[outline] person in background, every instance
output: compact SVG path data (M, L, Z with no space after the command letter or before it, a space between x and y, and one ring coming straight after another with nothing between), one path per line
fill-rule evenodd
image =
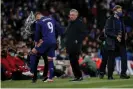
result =
M2 76L1 75L2 79L3 80L10 79L12 76L12 72L16 71L16 69L10 66L10 65L7 59L6 60L7 56L7 51L6 50L2 50L1 59L1 64L2 72L1 70Z
M127 69L127 61L126 46L126 34L125 27L124 23L122 19L123 14L122 11L122 7L120 5L116 5L113 9L113 11L114 15L113 15L107 19L105 26L105 33L106 37L105 42L105 48L107 49L108 61L108 78L109 80L113 80L114 79L113 76L114 66L116 54L116 52L118 52L121 58L121 71L122 69L120 76L121 79L129 79L130 77L129 75L128 77L126 73Z
M16 56L15 55L15 51L12 49L7 50L9 51L3 50L2 53L2 60L1 61L2 67L5 71L6 77L9 78L9 77L13 79L14 80L22 79L22 72L25 71L25 65L23 61Z
M85 73L83 74L90 75L90 77L96 77L97 75L97 68L96 64L91 58L89 55L87 55L83 58L85 59L81 59L80 57L79 62L79 63L81 70Z
M48 64L49 68L49 72L50 74L47 80L43 81L46 82L53 82L53 78L54 68L53 59L55 58L55 54L56 40L56 35L55 37L56 32L55 34L56 30L61 36L63 33L63 27L59 26L61 25L55 21L52 17L48 16L43 16L39 11L38 16L39 17L41 18L36 22L36 29L34 37L36 38L34 38L35 40L35 47L32 49L30 57L31 65L31 75L34 76L36 74L37 70L38 61L37 63L36 61L38 56L42 56L46 54L47 54L48 63L49 65ZM37 77L36 79L33 79L32 81L34 84L37 80Z

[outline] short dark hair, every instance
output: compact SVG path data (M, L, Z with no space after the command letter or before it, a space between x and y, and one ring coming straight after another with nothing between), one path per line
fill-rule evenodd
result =
M122 6L118 5L115 5L113 9L113 11L117 11L116 10L121 8L122 10Z

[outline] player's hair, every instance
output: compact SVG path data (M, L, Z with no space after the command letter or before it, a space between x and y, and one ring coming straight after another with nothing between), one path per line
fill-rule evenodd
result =
M121 8L122 10L122 6L118 5L115 5L113 9L113 11L117 11L116 10Z
M40 12L36 12L35 15L35 17L40 14L42 13Z
M70 12L74 12L78 14L76 15L80 14L77 12L79 11L75 9L71 9Z

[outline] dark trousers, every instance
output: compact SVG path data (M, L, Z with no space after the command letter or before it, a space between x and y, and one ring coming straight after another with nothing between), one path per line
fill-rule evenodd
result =
M48 60L46 55L43 56L44 62L44 66L45 64L43 72L43 77L46 78L48 73Z
M44 60L44 64L45 66L43 72L43 76L44 78L47 77L48 71L48 63L47 56L45 55L43 56L42 56ZM37 68L39 61L39 60L41 56L37 56L36 60L37 59L36 61L35 59L34 71L34 75L33 80L37 80Z
M79 63L78 64L79 54L77 53L72 53L70 54L69 55L70 62L72 69L72 70L74 74L75 78L79 78L82 77L82 72L81 74Z
M127 68L127 58L126 47L122 45L118 46L120 47L119 52L120 50L121 63L121 71L122 69L121 74L126 74Z
M103 47L103 49L101 49L102 61L100 68L100 73L104 73L105 75L106 71L105 72L106 68L108 58L107 53L107 49L106 51Z
M33 79L33 80L37 80L37 67L39 62L40 56L37 56L35 61L34 59L34 64L32 70L34 74Z
M112 77L113 75L114 68L115 64L115 51L109 50L107 51L108 59L107 63L108 65L108 77Z
M97 73L97 71L93 71L92 69L87 66L80 65L82 66L80 66L81 70L85 73L83 74L90 75L92 77L96 77Z

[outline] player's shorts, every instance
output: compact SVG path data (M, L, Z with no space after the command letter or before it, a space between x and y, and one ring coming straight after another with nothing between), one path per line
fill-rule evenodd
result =
M51 43L53 44L48 43L44 43L44 41L39 47L35 47L35 48L41 56L42 55L45 53L46 53L48 57L55 57L55 51L56 43Z

